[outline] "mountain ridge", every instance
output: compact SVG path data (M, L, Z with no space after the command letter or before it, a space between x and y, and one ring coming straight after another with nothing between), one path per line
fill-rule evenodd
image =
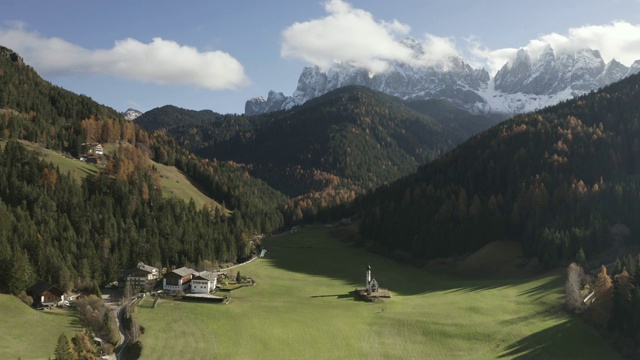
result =
M255 97L245 102L245 115L253 115L291 108L330 91L346 85L362 85L407 100L445 99L459 107L476 114L502 113L511 115L537 110L592 91L640 71L640 59L628 67L613 59L606 64L598 50L582 49L572 52L556 52L549 46L534 60L526 49L519 49L514 60L505 63L493 77L484 69L474 69L460 56L449 57L445 62L432 65L413 66L396 62L390 64L390 68L386 73L371 74L368 70L339 62L326 69L315 66L304 66L296 89L290 97L281 92L270 91L267 97ZM418 42L409 38L401 43L413 50L418 56L424 53Z

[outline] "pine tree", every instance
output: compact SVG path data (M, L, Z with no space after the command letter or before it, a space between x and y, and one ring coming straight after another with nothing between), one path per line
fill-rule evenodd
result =
M93 336L86 327L82 332L77 334L72 340L75 349L79 359L86 360L90 360L99 359L98 355L98 351L93 341Z
M581 247L576 255L575 262L576 264L582 268L584 268L586 265L586 259L585 254L582 247Z
M592 318L595 323L605 327L610 319L613 300L613 284L609 276L608 277L606 267L602 264L601 271L598 275L594 289L594 299L592 306Z
M102 298L102 295L101 290L97 282L94 282L94 287L93 291L95 295L99 298Z
M73 343L64 332L58 338L57 345L55 351L55 356L56 360L79 360L78 355L75 350Z
M13 257L10 269L9 276L7 280L7 285L10 292L14 294L17 294L32 285L35 277L33 269L26 252L18 249L13 250Z
M631 281L631 279L625 268L622 272L614 277L614 289L612 314L609 323L609 329L619 329L627 333L629 332L632 327L631 321L632 311L631 307L632 305L631 300L634 287Z

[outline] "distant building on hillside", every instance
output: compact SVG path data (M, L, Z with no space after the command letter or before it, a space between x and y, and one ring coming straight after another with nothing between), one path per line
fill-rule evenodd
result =
M104 150L103 146L99 143L95 145L94 145L90 148L90 152L96 155L102 155L104 154Z

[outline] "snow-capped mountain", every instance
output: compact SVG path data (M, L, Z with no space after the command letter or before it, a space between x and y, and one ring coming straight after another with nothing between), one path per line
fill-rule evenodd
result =
M245 114L252 115L290 108L343 86L350 85L362 85L407 100L439 98L448 100L460 107L475 113L504 113L511 114L532 111L586 93L640 71L640 59L628 68L614 59L605 64L598 50L583 49L572 53L557 54L549 46L534 60L525 48L518 51L514 60L505 64L492 78L485 69L473 69L462 57L450 57L447 62L426 66L413 66L401 63L392 63L387 73L371 74L365 69L342 63L336 63L326 71L314 65L305 67L300 75L297 88L291 96L270 91L267 99L259 97L248 100L245 105ZM412 49L417 57L424 54L422 47L415 39L404 39L403 44Z
M143 114L143 113L138 110L131 108L130 108L121 114L124 116L125 120L131 121L136 119L138 117Z

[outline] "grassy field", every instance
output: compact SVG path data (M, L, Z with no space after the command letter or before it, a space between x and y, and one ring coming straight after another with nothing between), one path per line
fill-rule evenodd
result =
M211 198L207 196L191 183L191 181L184 174L174 167L171 167L151 161L152 165L157 169L160 176L160 180L163 194L166 197L172 196L183 200L187 202L191 199L193 199L196 207L200 209L206 204L210 206L215 206L221 208L220 204L216 202Z
M0 359L15 359L19 357L24 360L31 359L48 359L53 357L59 334L65 332L71 336L81 330L80 323L74 311L66 309L58 309L43 311L34 310L25 305L16 297L0 293Z
M229 305L163 301L155 309L145 305L137 310L136 317L146 330L143 336L142 359L219 359L414 359L565 358L617 358L618 354L599 338L594 330L579 320L566 315L560 306L564 280L560 274L550 274L524 279L464 279L450 276L442 277L345 245L330 237L327 229L316 228L266 240L267 256L240 268L243 275L254 277L257 286L232 291ZM351 292L354 288L363 286L366 264L372 265L374 276L382 286L392 291L393 299L380 303L367 303L355 300Z

